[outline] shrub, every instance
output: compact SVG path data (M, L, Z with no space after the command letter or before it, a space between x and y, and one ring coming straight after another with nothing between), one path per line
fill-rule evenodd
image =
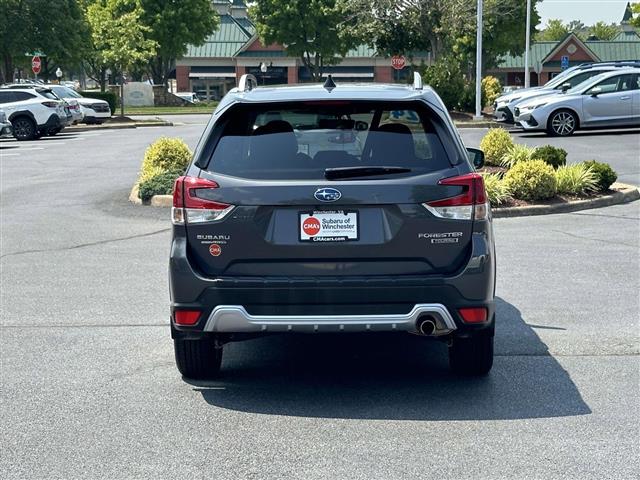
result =
M557 184L557 191L559 194L580 195L587 193L593 192L598 190L598 177L591 168L583 163L559 167L555 172Z
M566 160L567 154L566 150L556 147L550 145L546 145L536 149L535 153L533 155L532 159L536 159L541 160L552 166L553 168L557 168L566 164Z
M610 187L617 179L617 174L608 164L595 161L596 160L584 161L583 163L585 166L590 168L596 176L597 180L597 191L603 192L607 191Z
M502 167L511 168L521 162L532 160L534 154L536 149L525 145L519 144L515 144L510 147L508 151L504 154L500 163Z
M518 199L527 200L543 200L555 196L557 189L556 179L554 170L551 166L540 160L529 160L518 163L505 174L504 181L512 196Z
M481 85L483 106L489 106L493 104L496 98L501 95L502 88L500 82L496 77L491 76L487 76L482 78Z
M183 170L172 170L163 172L150 177L140 182L138 196L144 201L149 201L153 195L167 195L172 194L175 180L183 173Z
M192 152L182 140L175 138L162 137L149 146L145 152L140 177L140 182L165 172L181 170L184 171L192 156Z
M498 174L483 174L484 183L487 196L492 206L500 205L510 198L510 192L507 185Z
M459 65L458 61L444 57L440 57L434 64L426 68L423 74L423 78L426 84L430 85L439 94L447 109L452 110L458 106L461 92L463 92L465 85L464 77Z
M480 142L480 149L485 153L485 164L490 165L497 166L501 164L502 158L514 144L510 134L505 130L501 128L490 129Z
M112 113L113 114L116 110L117 97L113 92L85 91L79 91L78 93L84 97L92 98L97 99L103 100L108 102Z

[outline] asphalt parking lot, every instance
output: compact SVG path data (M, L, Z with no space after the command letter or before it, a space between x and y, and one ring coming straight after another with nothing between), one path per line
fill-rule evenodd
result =
M175 369L168 327L167 260L170 236L167 210L134 206L126 202L146 146L161 135L183 137L193 148L204 126L205 117L172 118L179 126L71 133L32 142L0 141L0 262L2 453L0 457L0 477L22 479L151 478L450 479L634 479L640 468L640 297L640 202L569 214L495 220L498 259L496 363L487 379L464 379L449 374L445 346L412 336L277 336L229 345L223 360L224 375L218 382L186 383ZM610 160L626 183L640 184L637 134L606 133L559 140L574 162L586 151L591 159ZM478 145L482 130L462 130L469 147ZM516 133L516 141L549 143L549 138Z

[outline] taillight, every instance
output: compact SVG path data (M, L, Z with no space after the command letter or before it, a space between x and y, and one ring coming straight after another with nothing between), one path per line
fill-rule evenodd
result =
M439 185L450 186L459 186L463 187L463 192L456 196L423 204L424 207L437 217L442 218L460 220L469 220L473 219L480 220L488 219L489 215L490 207L487 199L482 176L476 173L471 173L464 175L442 179L438 183Z
M483 307L475 308L462 308L458 309L459 312L463 319L467 323L483 323L487 321L487 309Z
M176 310L174 315L175 323L178 325L182 325L191 326L196 324L200 318L201 312L196 310Z
M187 223L198 223L213 222L221 220L230 212L233 210L234 206L224 203L204 199L198 196L198 192L202 190L220 188L216 182L198 177L182 176L175 180L173 195L172 222L179 225Z
M56 108L58 107L58 103L54 101L43 101L42 104L43 105L50 108Z

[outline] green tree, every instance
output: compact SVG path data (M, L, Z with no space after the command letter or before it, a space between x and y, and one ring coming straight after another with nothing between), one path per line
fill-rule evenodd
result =
M543 30L542 30L536 34L535 39L538 41L558 41L564 38L571 31L569 25L565 25L561 20L557 19L550 19L547 23Z
M632 14L632 18L629 20L632 25L637 28L640 29L640 3L632 3L630 6Z
M619 27L615 24L607 24L602 21L600 21L595 24L589 28L589 34L595 36L599 40L611 40L617 36L620 31Z
M355 44L355 40L349 29L337 27L344 19L344 9L340 0L257 0L249 9L249 14L256 24L256 29L261 41L266 45L274 43L282 44L290 56L299 57L315 81L320 80L325 66L338 63Z
M101 87L104 92L104 73L108 67L112 67L124 72L132 68L137 64L148 62L156 53L157 44L155 40L147 38L151 28L142 24L140 20L143 12L139 0L100 0L87 6L86 16L91 30L91 61L89 65L92 70L90 74L95 80L97 74L101 82Z
M413 51L428 50L436 60L442 55L454 56L467 71L469 65L475 61L476 29L476 0L404 0L400 2L393 0L345 0L348 10L347 21L342 23L347 28L354 28L362 42L374 44L380 53L388 55L399 53L409 54ZM483 20L483 62L485 67L495 65L499 56L508 53L521 53L524 48L525 40L524 28L526 13L526 3L519 0L485 0ZM532 13L532 26L538 23L538 17L534 6Z
M198 45L202 44L208 36L218 28L219 18L212 6L211 0L141 0L142 12L140 19L142 23L150 29L145 36L157 42L156 55L150 60L149 69L155 83L160 84L166 84L169 72L174 68L175 60L180 58L186 53L188 44Z
M11 81L15 65L27 65L28 59L24 54L38 50L46 54L43 58L42 77L48 79L58 67L68 70L72 66L79 64L88 35L83 13L76 0L58 0L54 3L47 0L0 0L0 54L2 58L2 67L0 71L0 81Z

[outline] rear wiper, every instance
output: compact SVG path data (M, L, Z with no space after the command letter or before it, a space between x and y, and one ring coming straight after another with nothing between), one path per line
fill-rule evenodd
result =
M381 175L406 173L411 172L411 169L403 167L391 166L356 166L352 167L345 167L329 168L325 169L324 174L325 178L329 180L358 177Z

